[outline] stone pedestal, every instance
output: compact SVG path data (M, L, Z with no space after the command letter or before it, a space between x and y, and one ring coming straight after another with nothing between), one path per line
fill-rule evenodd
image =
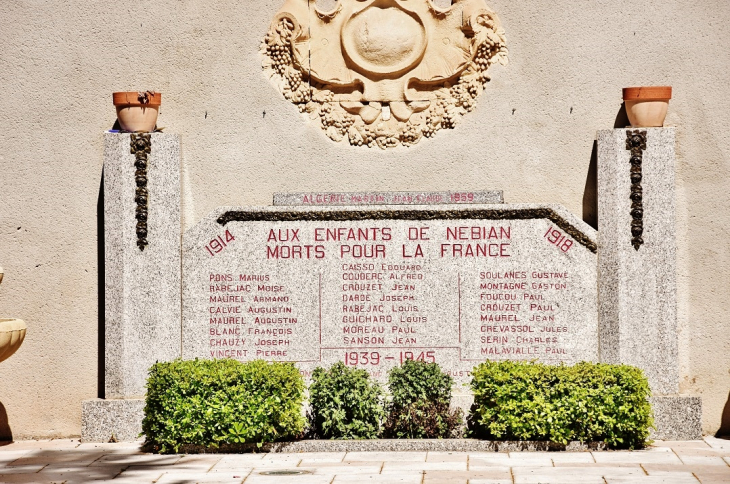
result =
M84 401L82 407L82 428L81 433L83 442L108 442L112 441L127 442L138 440L141 432L144 413L144 399L120 399L116 400L97 399Z
M642 130L626 129L598 131L599 313L599 328L601 361L634 365L644 370L655 397L662 396L661 402L653 401L658 428L654 437L699 438L699 415L697 399L679 396L679 378L676 301L675 154L675 130L671 128L651 128ZM688 406L694 409L681 418L674 411ZM683 428L666 428L682 424ZM673 405L668 399L678 399ZM687 423L686 418L698 419Z
M105 292L105 400L90 400L83 404L83 440L108 440L114 433L116 438L139 434L139 426L148 368L157 361L173 360L181 355L181 295L180 140L178 135L157 133L151 134L148 153L144 139L138 143L133 155L130 134L105 133L104 138ZM123 422L132 429L108 427ZM120 418L120 411L128 417Z

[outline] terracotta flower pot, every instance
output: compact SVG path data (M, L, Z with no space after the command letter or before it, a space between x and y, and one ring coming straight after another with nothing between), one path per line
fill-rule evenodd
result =
M126 131L133 132L149 132L154 131L161 103L161 93L147 91L145 92L117 92L113 93L113 101L116 108L118 120L121 128Z
M669 100L672 98L672 87L668 86L646 86L644 87L631 87L623 89L623 97L625 104L627 114L632 127L662 127L667 113Z

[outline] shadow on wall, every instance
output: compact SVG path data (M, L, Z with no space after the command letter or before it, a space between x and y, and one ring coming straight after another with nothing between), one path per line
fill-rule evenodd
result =
M597 141L594 141L584 190L583 203L583 220L595 229L598 229L598 225L597 174Z
M716 437L723 437L730 438L730 393L728 399L724 407L721 418L721 424L719 429L716 434Z
M622 103L620 108L616 116L614 124L614 129L620 129L625 128L630 126L630 124L626 110L625 103Z
M595 229L598 229L598 191L597 168L597 140L593 144L587 176L584 190L583 203L583 220ZM628 127L630 125L624 103L622 103L614 122L614 129L620 129Z
M98 384L97 398L105 399L105 252L104 229L104 174L102 170L97 207L97 266L98 278L97 282L98 292L98 343L97 386Z
M13 440L12 432L9 424L8 417L6 410L1 401L0 404L0 442L8 442Z

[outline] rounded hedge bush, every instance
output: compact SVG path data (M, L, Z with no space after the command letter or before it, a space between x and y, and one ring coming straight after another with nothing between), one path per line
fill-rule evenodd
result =
M314 437L326 439L373 439L378 437L383 413L383 392L381 386L371 378L365 370L347 367L341 361L326 370L320 367L314 370L309 390L311 431Z
M392 368L389 372L389 391L392 398L387 407L387 417L384 427L384 436L391 438L438 438L459 437L462 423L462 409L450 410L452 393L453 379L442 371L438 364L414 360L407 360L399 367Z
M232 359L210 360L196 360L187 361L180 360L154 364L149 372L143 429L148 445L160 452L177 452L182 445L190 444L208 447L238 443L261 443L296 438L302 434L306 422L302 414L305 384L299 372L292 363L267 362L260 360L243 363Z
M492 440L545 440L566 444L570 441L603 441L612 447L633 449L645 446L653 423L649 384L641 369L629 366L582 362L573 366L561 365L557 366L531 362L503 361L483 363L473 369L471 385L474 395L474 403L469 416L470 434L475 437Z

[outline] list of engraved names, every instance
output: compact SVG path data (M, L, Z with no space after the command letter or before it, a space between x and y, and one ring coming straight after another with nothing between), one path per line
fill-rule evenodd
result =
M196 293L206 298L193 315L199 329L205 320L207 358L259 359L319 364L341 360L352 366L364 367L376 374L407 359L434 360L458 376L481 360L515 359L571 362L592 357L577 342L596 329L581 323L581 314L595 310L590 281L595 274L585 274L586 260L590 267L592 254L549 220L471 220L303 222L264 222L232 223L219 229L199 251L212 269L196 274Z

